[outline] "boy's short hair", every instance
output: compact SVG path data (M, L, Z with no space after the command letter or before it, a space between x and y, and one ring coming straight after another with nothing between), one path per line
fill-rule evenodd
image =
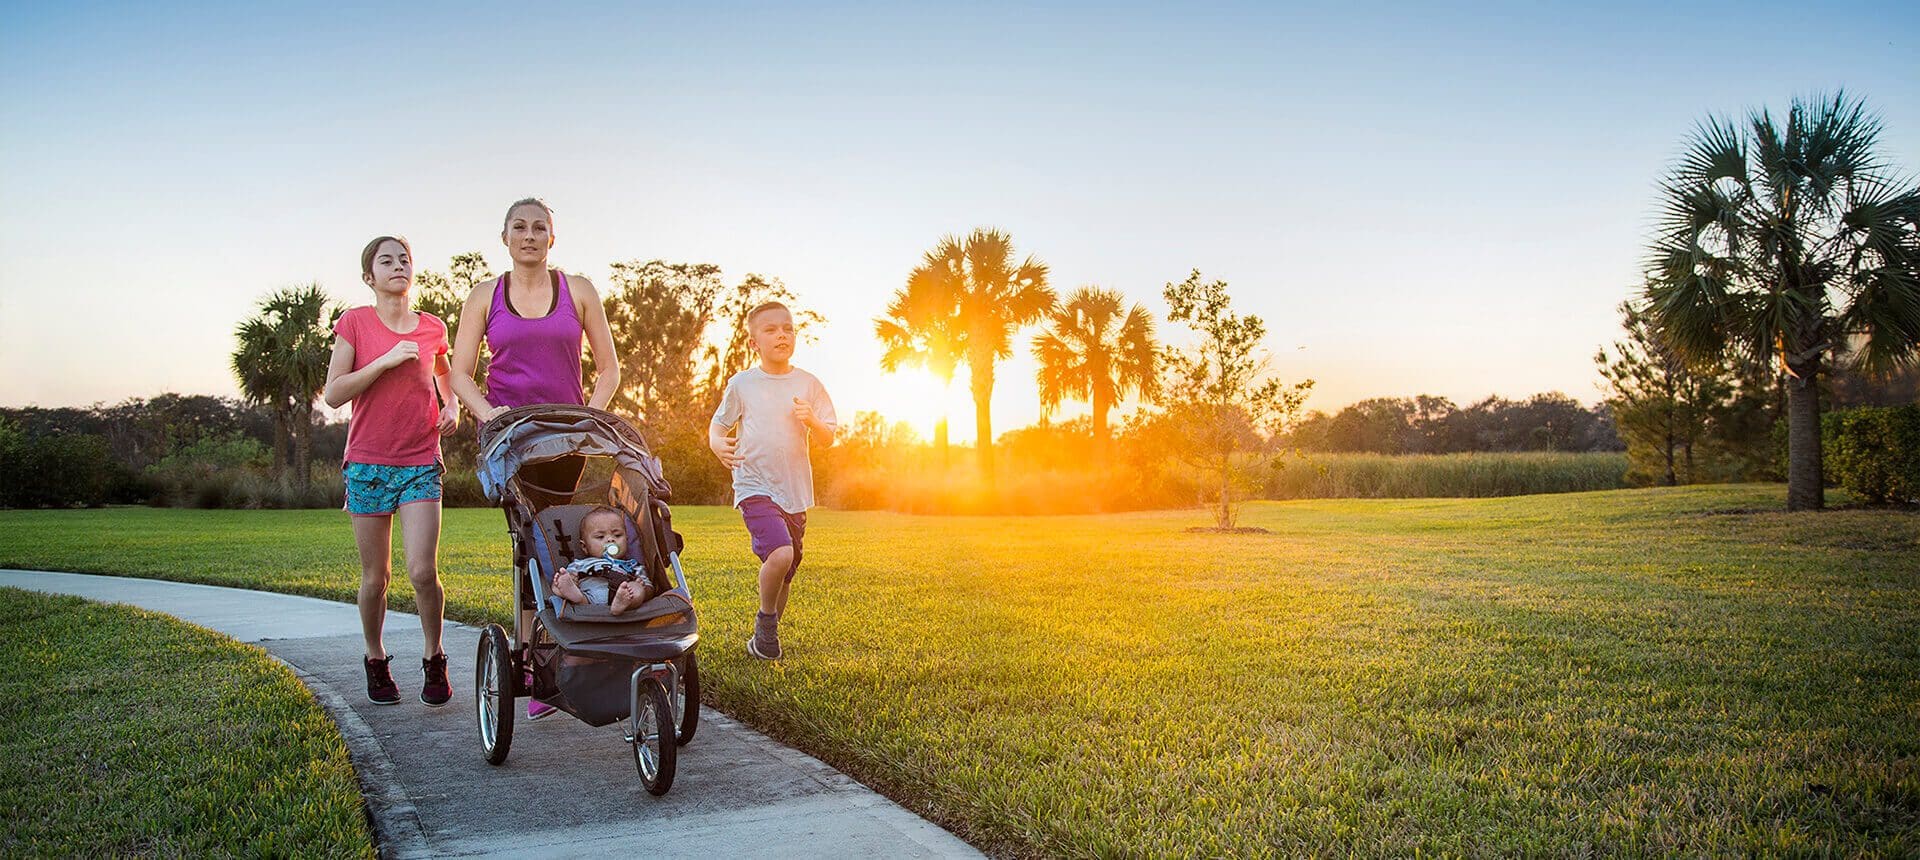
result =
M791 311L784 303L777 301L768 301L758 304L747 312L745 319L745 326L750 332L753 327L755 317L765 311L777 309L788 312L791 316Z

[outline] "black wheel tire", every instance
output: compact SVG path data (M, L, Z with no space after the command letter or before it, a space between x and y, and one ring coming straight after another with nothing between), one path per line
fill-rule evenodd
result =
M480 635L475 667L475 713L483 754L490 765L501 765L507 758L510 750L518 682L508 636L498 624L489 624Z
M695 735L699 722L700 688L697 656L689 651L682 660L679 693L671 704L677 720L676 744L682 746L691 742Z
M677 744L673 742L672 730L668 722L670 713L667 693L663 685L656 679L650 677L641 681L637 689L631 720L633 755L637 771L648 792L655 796L662 796L670 790L675 774Z

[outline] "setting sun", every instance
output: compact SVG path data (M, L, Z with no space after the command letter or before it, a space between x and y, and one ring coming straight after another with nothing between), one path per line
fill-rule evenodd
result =
M904 421L924 440L933 440L938 422L944 417L949 423L950 440L956 443L972 437L972 405L965 386L965 372L960 372L951 384L945 385L930 372L919 368L902 368L895 372L882 374L871 390L868 401L874 410L891 421Z

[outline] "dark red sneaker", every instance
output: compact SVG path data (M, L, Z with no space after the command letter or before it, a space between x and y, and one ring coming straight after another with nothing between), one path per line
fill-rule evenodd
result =
M363 658L367 682L367 696L372 703L380 705L396 705L400 700L399 692L390 672L391 655L379 660Z
M439 707L450 701L451 693L447 670L447 656L443 653L422 661L425 678L420 695L420 701L431 707Z

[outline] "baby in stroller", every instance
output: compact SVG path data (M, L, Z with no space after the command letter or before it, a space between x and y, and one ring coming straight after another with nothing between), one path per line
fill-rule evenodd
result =
M570 603L608 605L611 613L618 615L643 604L653 596L651 583L639 570L638 561L618 557L628 542L624 514L613 508L602 504L581 518L579 532L586 554L556 573L553 580L554 593Z

